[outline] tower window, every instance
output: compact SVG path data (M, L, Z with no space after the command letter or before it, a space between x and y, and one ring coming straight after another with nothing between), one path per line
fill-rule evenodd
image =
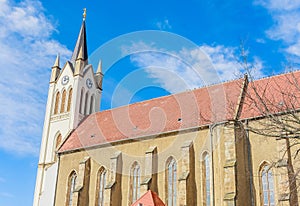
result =
M177 165L175 159L171 157L168 162L167 165L166 177L167 187L167 205L170 206L176 206L177 190Z
M72 88L69 90L68 99L67 112L69 112L71 107L72 95Z
M59 108L60 93L58 92L57 92L55 100L54 114L58 114Z
M88 105L89 107L88 103L88 99L89 93L87 92L85 96L85 112L86 116L88 113Z
M94 111L94 95L92 95L90 101L90 113L91 115Z
M66 97L66 90L64 90L62 94L62 98L60 112L61 113L65 112Z
M83 101L84 95L84 90L82 87L80 98L79 112L81 114L83 114L83 103L84 99Z

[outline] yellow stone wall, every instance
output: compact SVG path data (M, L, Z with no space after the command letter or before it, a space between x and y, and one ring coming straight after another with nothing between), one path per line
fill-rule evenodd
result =
M180 133L173 133L137 140L130 140L74 152L60 155L60 160L55 205L59 206L65 205L67 189L67 180L70 173L74 170L79 172L79 165L86 157L90 157L90 172L88 190L88 198L80 201L80 205L95 205L97 176L100 167L103 166L110 171L112 159L120 152L119 164L122 166L121 174L122 172L121 181L117 181L112 200L112 205L120 205L125 206L129 205L130 176L130 169L135 160L139 163L141 170L141 182L145 173L145 162L146 152L151 148L156 147L157 152L157 190L155 191L164 202L166 201L166 178L165 169L167 159L172 155L177 161L177 177L179 180L186 170L190 171L186 182L181 180L177 182L177 205L203 205L203 186L202 171L203 167L202 160L202 154L206 151L214 156L210 160L214 159L211 169L214 175L210 177L214 184L211 190L212 196L215 205L250 205L252 200L259 206L261 201L260 192L260 182L259 171L261 163L265 161L271 163L278 160L279 154L280 140L272 139L249 133L249 142L243 129L238 131L233 123L215 125L212 129L212 139L209 127ZM279 197L279 181L277 176L275 182L276 201ZM250 192L250 184L253 185L253 191L255 195L251 201ZM185 147L190 140L192 142L191 147ZM299 161L294 160L295 164L299 168ZM278 173L278 169L274 167L274 174ZM253 173L253 179L249 178ZM287 202L282 201L281 205ZM292 151L296 153L296 148ZM190 163L190 167L186 165ZM151 188L155 188L152 184Z
M283 200L282 195L287 194L291 194L288 187L289 183L287 173L287 167L284 162L287 161L287 152L286 139L277 139L274 137L268 137L256 134L249 132L249 140L251 147L250 151L251 159L251 164L253 172L253 190L255 194L253 201L258 205L262 205L261 186L261 177L259 172L261 168L262 164L267 163L271 166L271 170L274 176L275 202L276 205L292 205L289 201L289 199ZM291 154L295 154L292 158L292 164L294 168L296 174L298 170L298 180L300 176L300 166L299 162L300 156L294 158L296 153L300 149L300 145L296 145L291 147ZM250 123L252 127L263 128L259 122L254 122L254 121ZM289 139L290 142L295 142L300 144L300 139ZM299 179L298 181L298 201L300 201L300 196L299 185ZM283 159L283 161L279 160Z

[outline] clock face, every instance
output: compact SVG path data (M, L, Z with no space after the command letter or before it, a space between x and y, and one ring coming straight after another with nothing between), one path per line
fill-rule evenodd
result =
M89 77L86 81L86 84L88 88L91 88L93 85L93 83L91 79Z
M61 81L62 84L65 85L69 82L69 77L66 75L65 77L64 75Z

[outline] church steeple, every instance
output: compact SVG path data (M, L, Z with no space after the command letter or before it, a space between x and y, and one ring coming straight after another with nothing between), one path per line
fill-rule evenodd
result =
M61 142L64 142L73 129L75 129L84 118L84 117L93 113L99 111L102 91L102 82L103 76L100 63L96 74L94 73L93 66L88 63L88 58L85 20L86 22L86 11L84 8L83 20L71 61L67 61L61 69L60 66L60 59L59 54L57 57L52 68L51 76L48 93L48 97L45 115L45 119L43 132L38 170L34 200L34 206L43 206L54 205L54 201L56 196L55 189L57 181L58 167L58 160L56 152Z
M88 59L87 47L86 34L86 29L85 20L83 20L80 31L76 44L74 49L73 54L71 59L72 63L76 63L75 62L79 57L80 51L82 54L81 58L82 57L84 61Z
M85 23L86 17L86 9L84 9L83 20L79 34L75 47L73 53L71 60L75 68L75 75L80 73L80 70L85 66L88 64L88 53L87 49L86 32L86 27Z

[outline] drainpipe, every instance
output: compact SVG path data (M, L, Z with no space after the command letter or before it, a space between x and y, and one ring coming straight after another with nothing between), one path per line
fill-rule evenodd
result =
M212 204L210 205L215 206L215 198L214 183L214 165L213 150L213 129L219 124L213 123L215 124L210 125L209 129L210 131L210 143L211 149L210 147L211 151L211 159L212 169L211 167L212 173Z
M251 158L251 148L249 136L249 129L247 128L249 123L247 119L245 122L246 126L247 124L246 129L246 130L245 134L246 132L247 142L247 155L248 165L249 173L250 187L250 191L251 205L254 206L255 204L255 202L254 197L255 197L253 185L252 186L253 180L253 171L251 161L252 163Z

